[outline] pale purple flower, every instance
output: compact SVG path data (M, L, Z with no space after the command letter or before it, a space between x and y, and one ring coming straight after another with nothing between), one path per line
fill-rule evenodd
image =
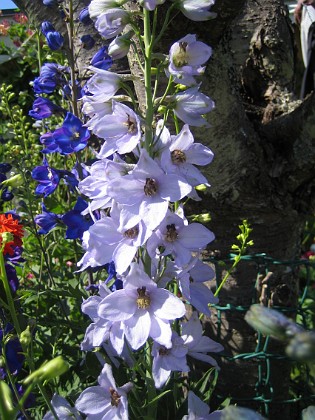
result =
M112 373L112 369L109 364L105 364L98 379L99 386L93 386L88 388L83 391L77 400L75 405L78 410L86 415L88 419L111 420L128 420L128 405L127 394L133 385L129 382L121 387L117 387Z
M213 6L216 0L180 0L178 6L184 15L191 20L196 21L205 21L214 18L217 14L208 10L212 6Z
M89 69L95 73L88 81L86 85L88 92L94 95L99 102L106 102L110 100L116 93L122 85L122 77L116 73L90 66Z
M135 147L139 144L141 137L140 119L132 109L123 104L113 101L112 102L112 113L102 116L93 126L93 133L105 140L98 155L99 158L107 157L116 152L123 154L132 152ZM92 127L88 124L89 128Z
M124 206L121 215L121 223L127 228L143 220L147 227L152 230L156 228L164 218L168 209L169 201L174 202L181 199L191 191L191 187L180 175L166 175L157 162L150 157L144 148L142 149L139 161L132 173L125 176L120 179L116 179L109 183L107 189L108 195Z
M201 116L211 111L215 106L213 101L207 96L199 92L199 86L194 86L182 92L175 94L173 98L175 102L174 111L175 115L185 123L194 126L209 126L208 122Z
M107 184L112 180L123 176L133 169L134 165L125 163L124 161L115 154L112 160L106 158L95 162L91 166L87 168L90 174L79 183L78 187L80 192L92 200L88 208L81 213L84 215L98 209L111 207L112 203L112 198L107 193Z
M184 220L176 214L169 211L166 216L152 235L148 240L147 247L149 255L153 258L157 252L158 254L158 248L163 246L163 251L160 255L172 255L177 266L181 267L189 263L192 257L192 251L196 252L206 247L207 244L214 240L214 234L204 226L198 223L185 224Z
M144 6L147 10L152 11L159 5L163 4L166 1L164 0L143 0Z
M183 416L182 420L223 420L223 417L221 415L222 411L216 411L210 414L209 412L210 410L209 406L196 396L193 391L188 391L188 415Z
M111 59L116 60L124 57L128 54L131 43L131 35L129 32L128 34L116 37L109 45L108 48L108 54L113 58Z
M175 276L174 276L178 282L183 297L196 309L201 313L210 316L211 314L209 304L218 304L219 298L215 297L210 288L204 283L214 279L215 274L212 268L207 264L196 258L191 261L191 263L183 270L177 270Z
M188 372L190 370L187 364L186 356L187 354L187 349L184 344L184 340L175 332L173 330L172 337L172 347L168 349L155 342L153 343L152 350L153 361L152 368L152 374L156 388L162 388L166 382L169 378L172 371Z
M60 420L82 420L82 418L79 412L75 408L70 405L66 399L62 397L55 393L51 401L51 404ZM43 420L55 420L55 417L52 412L49 412L44 415Z
M182 38L171 46L169 55L170 57L170 63L168 67L168 74L172 75L175 82L188 86L190 86L196 83L194 76L198 76L203 74L205 68L201 66L209 59L212 53L212 48L202 42L196 40L196 35L189 34Z
M97 17L95 24L97 31L106 39L110 39L121 33L129 21L130 17L129 13L125 10L118 8L111 8L113 9L108 9L103 13Z
M118 204L114 204L110 213L110 217L104 217L94 223L88 230L84 232L82 245L86 252L83 257L78 263L78 266L82 266L81 270L91 267L101 266L112 261L114 262L117 274L123 274L127 269L138 251L139 247L143 245L151 234L142 221L128 229L125 229L119 226L120 222L120 212Z
M189 321L181 323L182 335L184 343L188 350L188 355L194 358L210 364L218 368L218 365L214 358L205 353L215 353L223 351L224 347L220 344L209 338L210 337L203 336L203 330L202 325L198 317L197 311L193 313Z
M117 8L127 2L127 0L92 0L88 8L90 18L94 19L98 17L100 15L105 12L109 9Z
M170 322L185 315L185 306L181 300L176 297L170 292L164 289L160 289L138 265L133 263L128 274L125 278L124 283L124 289L115 291L110 295L105 297L98 307L98 316L114 323L120 323L126 338L132 348L136 350L143 346L149 337L169 349L172 345L171 340L172 332Z
M210 164L213 158L213 152L207 147L199 143L194 143L194 139L188 125L186 123L179 134L175 136L171 136L171 141L168 147L163 150L160 160L162 168L164 169L166 173L177 173L186 178L190 185L195 186L202 184L209 185L207 179L202 174L194 165L204 166Z

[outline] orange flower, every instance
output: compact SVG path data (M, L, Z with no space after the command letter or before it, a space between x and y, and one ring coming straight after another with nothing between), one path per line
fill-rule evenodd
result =
M14 248L12 247L18 246L22 246L22 242L21 238L22 238L24 233L22 225L20 224L18 220L14 219L12 214L0 214L0 247L2 246L2 242L5 235L2 235L6 233L12 236L5 243L3 251L4 255L6 254L13 255L14 253Z

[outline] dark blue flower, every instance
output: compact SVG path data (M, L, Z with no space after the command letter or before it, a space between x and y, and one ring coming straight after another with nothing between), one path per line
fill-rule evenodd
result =
M65 155L82 150L87 146L87 142L90 137L90 133L86 127L83 127L81 120L72 114L73 113L68 112L61 128L56 129L53 133L55 143L59 146L61 154Z
M50 167L46 159L44 159L44 165L38 166L33 169L31 176L39 183L36 188L35 191L36 194L42 194L46 197L55 191L59 184L61 177L61 171Z
M60 222L61 216L47 210L43 202L42 205L42 209L43 213L39 214L40 215L35 216L35 222L40 228L38 231L39 234L46 234L51 230Z
M11 201L14 197L14 194L6 187L2 189L1 196L1 200L5 202Z
M48 32L56 31L55 30L55 29L53 25L52 25L50 21L44 21L43 23L42 21L41 28L41 32L46 36Z
M79 14L79 21L85 25L88 25L93 23L92 19L90 17L89 13L88 8L85 8L81 10Z
M15 267L10 264L6 263L5 266L6 273L8 281L10 285L12 291L14 294L17 290L19 286L19 281L16 272Z
M43 160L43 165L35 167L30 175L39 183L35 190L35 194L42 194L46 197L55 191L58 186L61 179L63 178L65 183L69 186L71 190L75 189L78 185L78 181L75 176L75 175L68 171L62 170L58 170L50 167L45 157Z
M112 66L113 62L112 58L108 55L108 46L104 46L98 50L96 54L92 57L91 61L91 65L98 68L105 70L107 70Z
M66 83L66 79L63 73L69 72L68 67L59 65L56 63L45 63L41 68L39 77L35 78L33 85L33 88L36 94L46 93L48 94L53 93L57 86L61 86Z
M49 47L52 51L54 51L58 50L62 47L64 43L64 39L62 35L59 32L55 31L50 31L52 32L47 32L46 36L46 40Z
M36 77L33 83L33 88L35 93L39 94L44 93L48 94L53 93L56 88L57 84L55 80L42 77Z
M23 351L20 343L18 339L15 337L6 341L5 350L5 354L9 369L12 375L16 375L21 369L23 364L24 358L22 351ZM2 354L3 350L1 343L6 336L14 330L11 324L7 324L4 331L0 328L0 351ZM0 379L4 379L6 376L6 372L4 368L0 367Z
M76 238L82 239L83 233L94 223L89 216L85 216L81 215L81 212L86 209L88 205L87 202L80 197L78 197L77 201L73 209L66 213L62 217L62 221L68 226L66 233L66 239L78 239Z
M84 49L88 50L92 49L95 44L95 40L94 39L91 35L88 34L81 37L80 40Z
M4 174L8 172L12 169L12 165L11 165L8 163L0 163L0 174Z
M43 4L46 6L51 7L55 5L57 5L57 0L43 0Z
M47 132L49 133L44 133L40 138L40 142L46 146L46 148L42 150L42 153L47 154L55 152L59 152L61 151L59 147L55 142L55 140L54 136L52 132Z
M29 116L30 116L38 120L41 120L45 118L49 118L53 113L63 112L62 108L61 108L48 99L43 97L39 97L33 102L33 107L31 111L29 111Z

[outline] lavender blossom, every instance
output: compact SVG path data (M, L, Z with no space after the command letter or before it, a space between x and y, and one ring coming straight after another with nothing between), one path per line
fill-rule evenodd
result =
M213 6L216 0L179 0L178 5L179 8L186 17L191 20L196 21L205 21L214 18L217 14L208 10L212 6Z
M117 8L121 6L128 1L126 0L92 0L88 8L90 16L93 19L97 18L100 15L108 10L108 9Z
M183 322L181 325L182 332L182 336L185 345L188 350L188 355L196 359L210 364L218 368L218 365L214 358L204 353L215 353L223 351L224 347L220 344L209 338L210 337L203 336L203 331L201 323L198 317L197 312L194 312L188 322Z
M114 101L112 101L112 113L104 116L94 123L93 128L93 133L106 140L102 146L100 151L97 156L101 158L107 157L116 152L120 154L124 154L132 152L137 145L139 144L141 137L140 119L134 111L125 105ZM90 122L86 125L91 129Z
M75 405L76 409L85 414L87 418L119 420L128 420L128 407L127 392L131 389L132 385L130 382L121 387L117 387L112 373L112 369L109 364L105 364L98 379L99 386L93 386L88 388L83 391L77 400Z
M107 191L110 196L123 206L121 222L126 228L133 226L142 219L149 229L154 230L162 221L167 213L168 207L170 201L174 202L179 200L191 191L191 187L185 181L182 177L175 175L169 175L165 174L156 161L149 157L145 149L142 149L139 161L134 170L129 174L119 179L115 179L108 184Z
M156 388L162 388L170 376L172 371L189 372L189 367L188 367L186 358L187 354L187 349L184 344L184 340L177 333L173 331L172 336L172 347L168 349L161 345L155 342L153 343L152 352L153 359L152 370L152 374Z
M127 164L115 154L112 161L106 158L95 162L88 169L90 174L83 180L79 184L79 188L80 192L92 200L86 210L81 213L85 215L89 212L99 209L111 207L112 198L107 193L107 185L111 180L125 176L135 165Z
M192 251L196 252L206 247L206 245L214 240L214 234L204 226L198 223L194 223L186 225L181 217L174 213L168 211L164 219L149 239L148 242L147 247L149 255L153 258L158 251L159 247L164 248L160 255L173 255L176 265L181 267L189 263L192 257Z
M160 159L162 168L164 169L166 173L177 173L186 178L190 185L195 186L202 184L209 185L207 179L202 174L194 165L204 166L210 164L213 158L213 153L209 148L199 143L194 143L194 139L188 125L185 124L180 133L176 136L171 136L171 141L168 148L165 148L161 155Z
M95 27L102 37L106 39L110 39L121 33L125 27L129 22L130 18L129 13L125 10L118 8L107 9L103 14L99 15L95 23ZM89 9L90 13L91 15L91 9Z
M144 5L145 9L149 10L150 11L154 11L157 6L165 3L165 0L143 0Z
M52 406L54 409L59 419L66 420L81 420L82 418L78 411L70 405L66 399L62 397L55 393L51 401ZM49 412L44 415L43 420L53 420L56 418L55 417L52 412Z
M126 338L132 348L136 350L143 346L149 337L167 348L171 348L172 344L171 340L172 332L170 321L180 318L185 314L185 307L183 303L169 291L158 288L155 282L151 280L147 274L136 264L132 262L130 271L124 280L124 289L116 291L105 297L98 307L98 316L116 323L120 323Z
M205 63L210 57L213 49L202 42L196 40L196 35L188 34L172 45L169 55L170 55L170 63L168 67L168 74L172 75L175 82L188 86L190 86L196 83L194 76L202 75L204 73L204 69L201 65Z
M137 224L128 229L121 228L119 225L120 211L118 205L113 205L111 212L110 217L104 217L94 223L83 235L83 247L86 251L82 259L78 262L78 266L82 266L81 270L90 267L101 266L112 261L114 262L117 274L122 274L126 271L136 254L140 246L144 244L151 233L141 221Z
M199 92L199 86L196 86L174 95L174 99L175 103L174 110L175 115L185 123L194 126L210 126L207 122L202 116L202 115L211 111L215 107L214 102L210 98L203 94Z

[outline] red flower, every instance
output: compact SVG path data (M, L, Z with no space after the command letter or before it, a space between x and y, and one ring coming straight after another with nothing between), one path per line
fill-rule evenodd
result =
M22 226L17 219L14 219L12 214L0 214L0 247L2 246L3 236L4 233L8 233L12 235L12 240L7 241L4 246L3 252L4 254L14 255L14 247L18 246L22 246L22 242L21 238L22 238L24 233Z

